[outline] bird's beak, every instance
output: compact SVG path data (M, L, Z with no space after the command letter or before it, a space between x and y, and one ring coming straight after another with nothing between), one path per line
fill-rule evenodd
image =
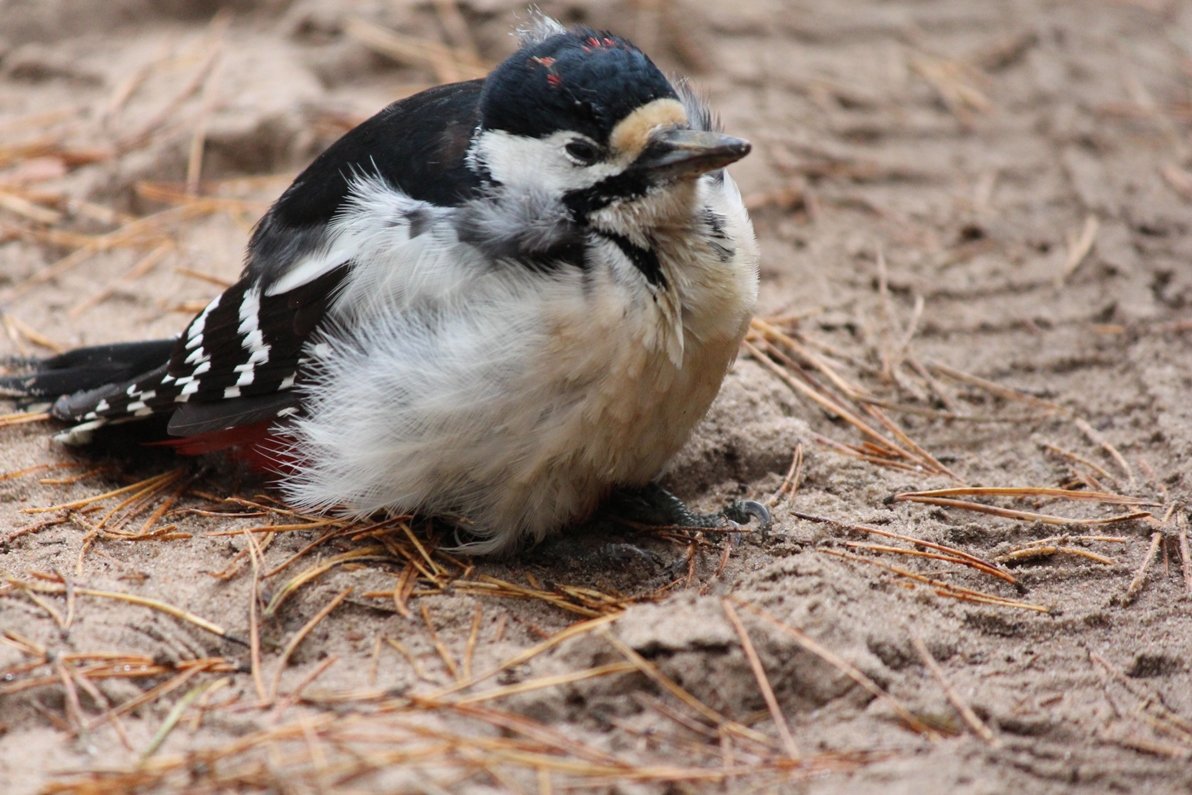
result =
M686 129L666 129L654 133L644 151L634 164L635 168L643 169L656 176L671 179L696 176L727 166L748 154L752 147L748 141L719 133Z

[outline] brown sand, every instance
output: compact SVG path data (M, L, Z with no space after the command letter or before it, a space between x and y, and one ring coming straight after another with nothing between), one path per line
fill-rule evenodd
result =
M1192 428L1192 6L1176 0L1053 2L677 2L545 5L548 12L617 28L676 71L693 72L732 132L752 138L756 151L733 170L751 203L764 254L762 313L825 355L828 368L888 405L887 415L934 458L854 448L867 440L744 355L668 483L702 508L774 493L801 445L802 479L770 536L744 535L720 572L725 539L706 536L687 577L687 542L643 533L551 543L511 561L426 562L402 531L327 541L273 572L327 529L227 534L296 521L277 512L215 517L191 509L236 510L228 495L260 501L261 486L221 462L186 471L141 505L31 513L169 471L179 463L154 451L81 459L50 443L45 424L0 428L0 471L72 463L0 482L0 686L0 791L117 791L549 791L567 786L613 792L752 791L968 793L1188 791L1192 786L1192 599L1182 560ZM304 162L345 128L395 98L502 58L515 4L502 0L421 3L205 2L42 0L5 4L0 21L0 293L9 320L0 353L42 353L28 329L64 346L172 334L217 288L192 274L233 279L250 225ZM1056 524L891 499L898 492L961 485L1100 489L1147 500L1142 507L1038 496L960 498L1076 520L1147 511L1146 516L1104 525ZM956 560L908 556L909 543L846 529L851 523L903 534L993 561L1016 585ZM102 592L156 599L225 628L223 638L185 619ZM545 649L532 648L586 615L616 616ZM399 61L365 45L377 28L401 32ZM802 366L795 381L838 396L826 376ZM189 171L217 201L180 199ZM330 560L337 564L292 591L291 578ZM1022 603L965 602L960 587ZM513 659L496 677L447 692Z

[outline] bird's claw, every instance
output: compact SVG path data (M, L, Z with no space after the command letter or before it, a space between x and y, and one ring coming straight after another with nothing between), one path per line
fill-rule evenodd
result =
M732 503L723 510L722 515L729 520L739 524L748 524L751 518L758 521L760 531L764 534L771 529L773 522L772 515L768 507L761 503L753 500L739 500Z

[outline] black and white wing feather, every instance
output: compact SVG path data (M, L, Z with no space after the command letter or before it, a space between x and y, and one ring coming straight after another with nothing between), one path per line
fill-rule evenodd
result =
M304 170L255 227L241 280L213 300L176 339L86 348L19 368L17 375L0 377L0 394L51 399L54 417L77 424L65 441L83 441L98 426L168 413L170 435L189 436L238 427L293 414L301 410L295 387L312 357L316 332L328 322L331 308L356 263L362 237L351 230L356 187L363 181L386 188L395 214L388 224L409 239L417 236L436 208L454 207L478 194L481 184L465 163L470 138L478 122L478 104L482 80L437 87L392 104L339 139Z

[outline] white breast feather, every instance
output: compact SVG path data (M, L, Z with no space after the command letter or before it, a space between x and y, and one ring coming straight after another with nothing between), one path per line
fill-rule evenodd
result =
M296 507L364 515L379 511L463 514L476 522L475 552L503 551L587 515L614 485L645 485L661 471L711 403L748 323L756 297L757 248L734 184L703 178L699 199L725 216L737 256L723 264L712 249L690 247L692 228L673 228L659 240L669 292L656 302L640 273L617 251L583 271L567 266L546 275L519 267L494 267L476 262L477 252L450 236L445 222L413 239L369 224L367 215L386 214L405 200L388 188L360 195L355 216L344 214L340 234L357 239L357 262L336 305L339 321L320 340L326 347L304 392L308 411L294 426L294 453L307 463L281 485ZM348 307L366 296L366 312Z

